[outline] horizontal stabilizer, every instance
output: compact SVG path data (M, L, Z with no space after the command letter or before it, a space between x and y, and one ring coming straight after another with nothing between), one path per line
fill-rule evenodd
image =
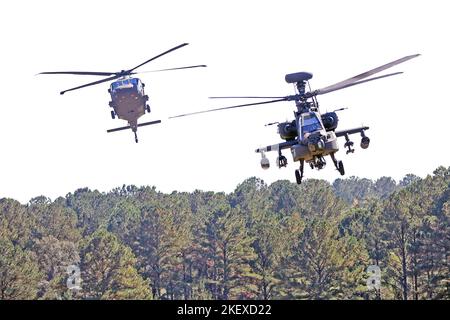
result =
M131 126L123 126L125 127L120 127L112 129L108 129L107 132L109 133L124 130L131 129ZM157 120L155 121L147 122L138 124L137 127L140 127L150 125L161 123L161 120Z
M123 126L125 127L121 127L107 130L108 133L113 132L124 130L128 129L132 129L131 128L130 126Z
M150 125L161 123L161 120L158 120L154 121L141 123L136 126L140 127Z

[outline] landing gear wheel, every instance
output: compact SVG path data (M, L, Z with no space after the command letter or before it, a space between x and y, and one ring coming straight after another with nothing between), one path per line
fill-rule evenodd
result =
M112 119L115 119L115 113L112 109L111 114Z
M346 174L345 173L344 166L342 161L338 161L337 166L337 168L339 172L342 176Z
M298 170L295 170L296 181L298 185L299 184L300 185L302 181L302 176L300 172L300 170L296 169Z
M149 105L146 105L146 109L147 113L150 113L151 112L150 107Z

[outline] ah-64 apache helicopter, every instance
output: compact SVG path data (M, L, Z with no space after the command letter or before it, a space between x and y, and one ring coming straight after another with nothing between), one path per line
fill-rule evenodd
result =
M160 54L144 62L133 68L116 72L65 71L51 72L43 72L38 74L67 74L80 75L109 76L107 78L59 92L62 96L66 92L75 90L87 87L118 79L117 81L112 82L108 91L111 96L111 100L108 105L114 110L111 110L111 116L114 120L116 116L120 119L126 120L129 125L122 127L107 130L108 133L122 130L131 129L135 136L136 143L138 142L137 133L137 128L139 127L161 123L161 120L141 123L138 124L138 119L146 113L151 113L150 107L147 103L149 97L145 94L144 89L145 85L137 78L131 76L140 73L146 73L144 72L135 72L136 69L164 55L187 45L189 43L183 43ZM154 72L187 69L201 67L206 67L206 65L195 65L191 66L173 68L148 71L147 72Z
M353 148L354 143L350 141L349 134L361 133L361 148L367 149L371 140L364 133L370 128L365 126L347 130L336 131L338 124L338 117L336 112L345 108L321 114L316 96L375 80L400 74L403 72L392 73L367 79L368 77L418 56L419 54L404 57L335 84L313 91L306 91L306 87L312 77L312 73L304 72L292 73L285 76L286 83L293 83L296 90L294 95L275 97L250 96L230 97L209 97L215 99L233 98L248 99L275 99L267 101L237 105L189 113L170 117L175 118L215 111L258 105L287 101L294 101L298 110L294 111L295 120L281 123L275 122L267 125L277 124L279 133L284 142L256 149L256 153L261 153L261 167L267 170L270 166L269 160L265 157L265 152L274 151L278 152L277 163L279 168L287 166L287 159L282 154L282 150L290 148L294 161L300 161L300 168L295 170L296 182L301 185L305 162L309 163L311 169L321 169L326 165L325 156L330 156L336 168L341 175L345 174L343 162L336 159L335 154L339 149L337 142L337 137L345 137L346 141L344 145L347 149L347 154L355 152Z

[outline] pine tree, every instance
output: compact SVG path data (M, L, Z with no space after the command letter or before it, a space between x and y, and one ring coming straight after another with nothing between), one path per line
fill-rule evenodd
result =
M254 298L256 290L255 279L258 277L251 270L250 263L256 258L252 246L253 239L249 236L245 227L245 217L236 209L230 209L226 211L221 210L214 212L206 223L203 242L205 250L205 256L207 260L207 268L206 272L208 279L206 284L208 289L215 299L241 299Z
M36 254L40 272L42 273L44 277L39 286L39 297L46 299L59 299L71 297L71 294L68 289L66 283L68 275L67 272L67 268L72 265L79 265L80 259L78 249L76 244L69 241L59 240L52 236L47 236L40 239L35 239L35 243L33 246L33 250Z
M362 297L365 281L365 271L368 261L368 257L364 245L353 237L348 236L340 237L336 223L321 219L314 219L308 223L293 249L292 256L285 260L283 267L283 277L287 290L287 297L298 299L314 299L349 298Z
M79 241L81 236L80 232L77 228L77 224L78 222L76 212L65 205L65 201L63 198L59 198L52 203L51 200L44 197L40 197L31 199L27 207L28 215L33 217L36 226L33 231L34 237L41 238L50 236L62 241L69 241L75 243Z
M147 206L142 209L142 218L133 243L133 250L139 255L140 259L139 264L143 274L151 280L153 295L154 298L173 299L179 297L183 290L179 283L181 280L179 276L183 267L182 258L184 250L189 241L189 226L186 220L187 216L179 212Z
M389 252L387 273L390 286L393 292L394 297L405 299L418 299L435 295L431 287L437 284L430 285L434 281L440 282L441 274L445 275L445 271L436 271L446 269L439 266L448 265L447 249L445 244L441 245L439 239L447 239L439 232L448 233L448 224L442 210L445 199L445 192L450 182L450 170L442 167L435 170L434 175L421 180L416 180L390 198L385 207L384 218L384 233L383 237L387 240ZM445 289L440 291L445 293Z
M35 224L35 219L27 212L26 208L17 201L11 199L3 198L0 201L0 238L4 238L10 240L15 245L19 245L22 247L28 247L31 245L32 231Z
M120 243L115 235L103 229L99 229L94 233L82 244L81 255L81 262L80 266L82 279L81 285L82 289L81 293L84 298L93 299L150 299L150 292L148 284L138 273L135 267L136 263L136 259L130 248Z
M37 295L39 280L40 282L41 277L35 255L31 252L27 250L23 250L19 245L12 244L14 243L8 239L0 238L0 300L12 300L35 299Z

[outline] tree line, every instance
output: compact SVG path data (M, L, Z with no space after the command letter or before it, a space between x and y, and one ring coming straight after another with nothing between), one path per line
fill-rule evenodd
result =
M388 176L375 181L353 177L335 180L332 184L323 180L309 179L299 186L283 179L269 185L254 177L244 181L230 194L203 191L163 193L152 187L121 186L106 193L83 188L54 200L41 196L33 198L26 205L9 198L0 198L0 299L450 299L449 228L450 206L450 168L440 167L423 179L409 173L398 183ZM368 286L373 276L368 271L369 265L380 269L378 286ZM80 274L69 271L68 266L78 268ZM79 280L80 289L73 286L72 280Z

